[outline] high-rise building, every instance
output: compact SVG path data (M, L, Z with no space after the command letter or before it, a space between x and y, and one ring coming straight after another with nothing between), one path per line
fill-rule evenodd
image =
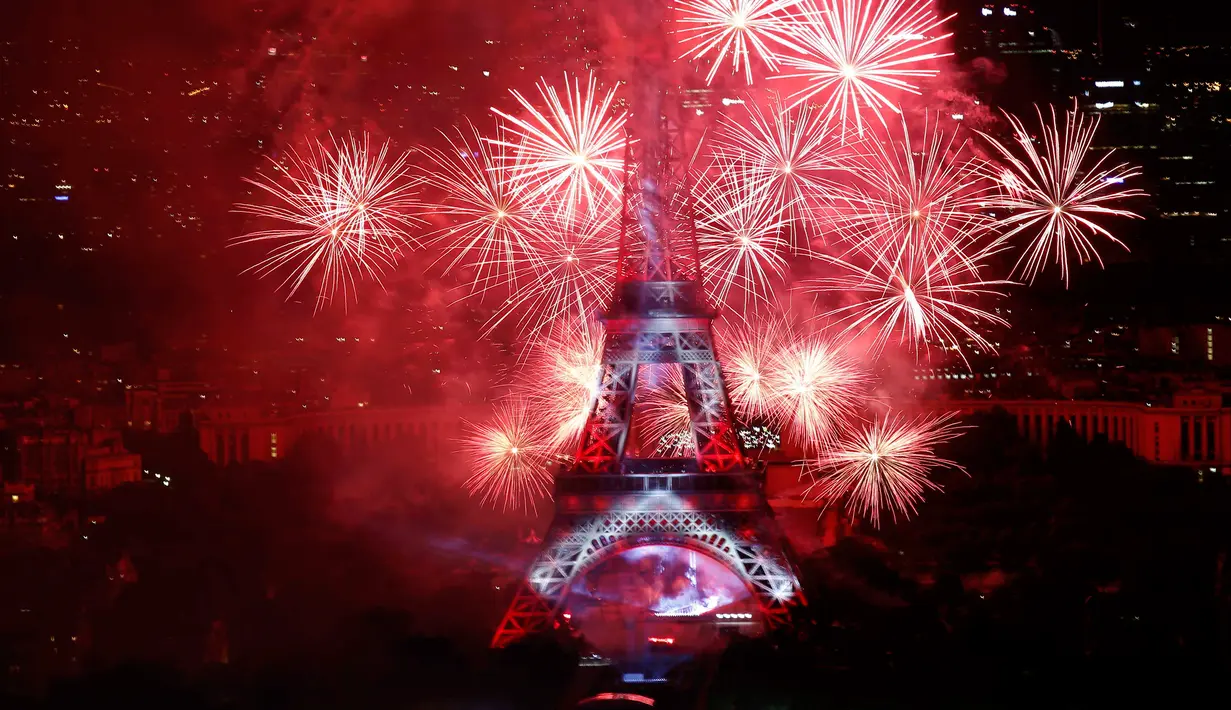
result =
M987 4L959 12L955 25L955 49L959 58L966 62L989 61L993 63L986 73L999 78L998 83L987 82L982 92L992 104L1016 113L1038 102L1044 103L1066 97L1072 93L1071 79L1075 65L1074 54L1063 51L1060 33L1028 5L1016 1Z

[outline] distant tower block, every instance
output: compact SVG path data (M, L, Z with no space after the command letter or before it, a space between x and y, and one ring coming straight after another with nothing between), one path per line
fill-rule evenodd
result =
M641 142L640 180L626 168L619 271L612 301L603 318L606 335L599 389L573 462L556 477L556 514L542 547L491 642L499 648L523 636L561 625L569 588L586 571L623 550L652 545L670 545L689 549L723 563L747 586L769 630L791 625L791 610L805 602L786 544L763 493L759 475L748 467L733 426L722 372L715 353L712 325L715 314L704 306L686 173L680 168L683 138L675 123L663 120L654 146ZM693 451L692 458L633 458L627 453L634 430L634 407L640 366L669 363L681 367L689 410ZM673 252L691 252L690 259L678 259Z

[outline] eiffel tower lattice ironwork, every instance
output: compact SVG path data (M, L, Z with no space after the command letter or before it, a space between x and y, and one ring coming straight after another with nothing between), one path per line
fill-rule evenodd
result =
M624 550L651 544L685 547L721 562L742 580L757 603L764 626L773 629L791 625L792 609L805 602L786 543L763 494L761 478L744 457L732 419L720 364L716 356L712 326L714 313L704 304L681 129L663 117L654 146L642 142L639 171L626 165L618 278L611 303L602 319L606 333L599 388L574 459L556 475L556 513L543 544L494 636L492 646L502 647L528 634L553 629L563 622L570 586L590 568ZM634 410L639 374L645 367L662 363L680 367L688 405L693 453L690 458L636 458L627 454L635 434ZM691 247L691 263L673 256L672 244Z

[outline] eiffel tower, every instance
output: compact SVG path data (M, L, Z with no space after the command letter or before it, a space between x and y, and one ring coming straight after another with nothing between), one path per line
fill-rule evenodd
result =
M619 262L613 298L601 320L606 332L599 387L575 456L556 476L556 512L543 544L494 636L492 645L500 648L524 636L562 625L571 584L596 565L629 549L651 545L675 546L705 555L727 566L745 585L759 608L759 618L766 630L791 626L793 608L806 603L788 550L762 490L762 476L748 464L733 425L723 375L714 347L713 311L705 306L692 217L684 138L679 122L663 117L661 96L646 102L659 120L648 124L658 140L639 142L639 171L626 158ZM629 454L639 373L648 366L665 364L681 368L690 418L692 456L688 458L636 458ZM675 256L674 251L691 252L691 263Z

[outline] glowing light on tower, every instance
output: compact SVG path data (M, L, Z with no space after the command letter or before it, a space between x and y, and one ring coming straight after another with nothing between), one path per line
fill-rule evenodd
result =
M402 251L417 244L407 231L421 223L413 214L417 206L414 190L417 182L408 175L405 154L390 161L388 141L374 152L366 133L361 140L351 135L339 142L331 136L328 148L319 141L310 144L306 153L290 150L283 163L270 159L273 169L269 176L258 172L256 179L243 179L273 199L270 204L238 203L233 211L278 223L278 227L251 232L230 240L233 244L262 243L270 246L266 257L246 270L264 276L281 271L288 272L279 287L288 287L290 299L314 273L319 280L317 309L331 302L340 290L344 300L355 291L357 279L369 278L379 283L381 276L395 266Z
M827 117L860 134L864 131L862 112L868 109L884 124L883 111L899 113L895 102L882 92L891 90L919 94L915 80L936 75L938 70L925 68L924 63L951 54L937 51L935 46L952 34L926 36L953 16L939 18L933 13L931 0L806 0L802 8L803 21L796 23L791 39L805 49L801 54L785 54L780 58L785 72L774 78L803 80L806 85L791 96L793 105L819 100Z
M1002 223L1006 240L1023 233L1034 233L1015 267L1032 282L1050 262L1058 264L1066 287L1069 281L1070 261L1082 264L1093 260L1103 264L1091 237L1098 235L1118 246L1128 248L1109 231L1091 218L1108 216L1137 217L1133 212L1112 205L1145 194L1140 190L1120 187L1126 179L1140 175L1140 169L1124 163L1109 166L1110 150L1092 162L1088 160L1091 143L1099 123L1098 116L1088 119L1075 108L1066 112L1062 124L1052 106L1049 121L1037 110L1042 134L1041 145L1037 144L1019 119L1006 113L1020 152L1015 152L993 137L981 134L1004 160L1008 171L991 177L999 180L1002 192L992 201L995 206L1012 212Z

